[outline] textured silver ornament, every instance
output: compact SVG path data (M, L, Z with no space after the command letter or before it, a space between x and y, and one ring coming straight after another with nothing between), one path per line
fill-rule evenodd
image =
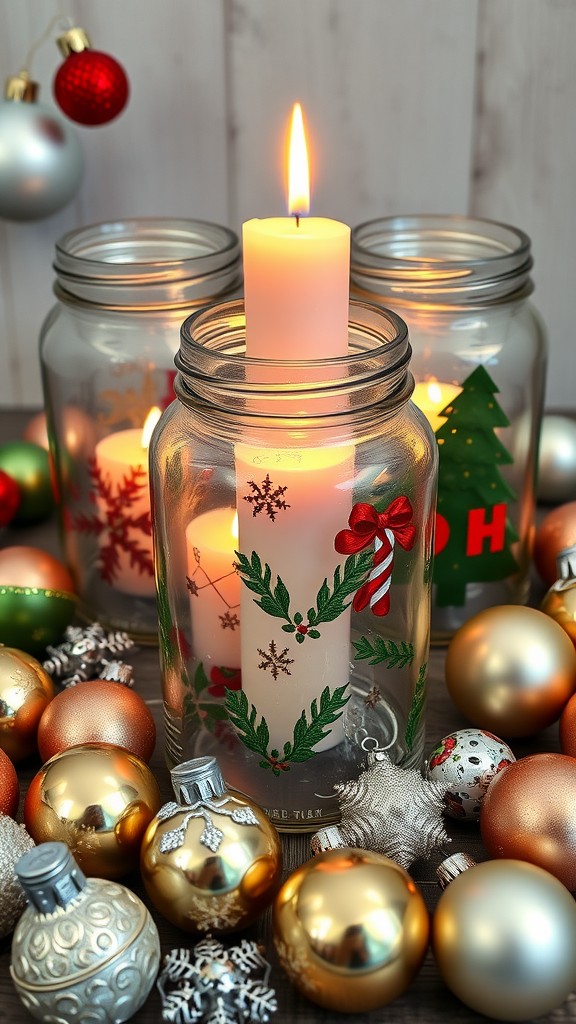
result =
M243 939L240 944L227 949L218 941L207 935L191 949L174 949L164 958L163 967L157 983L163 1005L162 1020L170 1024L190 1024L201 1020L205 1024L253 1024L266 1023L277 1008L275 993L268 983L271 968L263 955L262 949L257 943Z
M34 847L34 842L23 826L16 823L11 817L0 815L0 892L2 896L0 903L0 938L8 935L13 929L16 922L26 906L26 897L17 879L15 872L15 865L23 854Z
M133 648L135 643L124 631L107 631L97 622L85 627L68 626L64 634L64 641L58 645L49 645L46 649L50 657L43 662L44 669L65 688L94 679L102 679L118 682L129 687L133 686L133 667L115 658L109 659L108 654L114 655Z
M387 856L407 870L415 860L429 857L437 848L450 841L444 827L442 815L446 785L436 781L426 781L418 770L398 767L384 752L373 752L368 757L368 766L357 780L334 786L341 809L341 824L320 830L312 837L311 848L314 855L328 849L350 847L371 850Z
M166 853L179 848L184 844L187 827L191 819L204 818L205 826L199 838L200 842L214 853L218 851L225 834L215 825L209 812L228 817L237 824L259 826L259 821L249 807L235 807L231 810L226 806L233 801L227 797L219 801L210 801L198 802L191 806L185 817L176 829L164 833L159 846L160 852ZM177 814L181 814L182 806L172 801L162 806L156 815L160 821L164 821Z

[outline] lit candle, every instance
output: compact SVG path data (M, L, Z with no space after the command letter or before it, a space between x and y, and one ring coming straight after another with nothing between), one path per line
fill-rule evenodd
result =
M309 721L324 689L348 691L350 652L350 602L330 621L309 622L309 609L316 609L321 587L332 592L345 560L334 550L334 537L351 515L355 455L351 446L316 448L306 447L306 431L292 434L275 429L276 447L236 446L236 479L240 553L245 569L255 553L265 582L272 593L278 588L286 614L270 614L269 603L255 597L244 570L240 595L242 688L257 717L266 721L271 749L283 749L303 711ZM333 220L303 217L309 208L307 159L300 110L296 109L292 124L289 209L293 217L249 221L243 226L246 329L246 355L263 359L323 360L348 353L349 278L349 227ZM315 744L315 751L331 748L344 738L341 716L328 727L326 736ZM283 384L319 379L326 370L300 364ZM299 151L303 165L296 167L295 150Z
M235 569L235 551L238 541L238 518L233 508L217 508L202 514L191 521L186 528L187 580L190 602L194 656L201 661L208 676L212 667L240 668L240 581Z
M99 536L100 552L100 574L117 589L134 596L152 597L156 594L153 567L153 546L151 529L148 457L148 445L155 425L162 411L154 406L149 413L143 428L132 428L110 434L97 443L95 449L95 470L97 477L96 506L103 529Z
M441 411L449 405L461 391L460 386L432 379L416 383L412 397L412 400L424 414L428 420L434 432L446 422L446 418L440 415Z

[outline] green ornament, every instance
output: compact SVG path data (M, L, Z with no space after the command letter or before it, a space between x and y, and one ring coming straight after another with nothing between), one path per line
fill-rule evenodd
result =
M52 489L48 451L33 442L18 440L0 445L0 468L17 483L21 497L19 508L11 522L15 525L31 523L48 517L54 509L54 497Z
M13 647L33 655L42 652L46 646L60 639L65 629L71 622L75 609L75 597L69 593L45 588L0 585L0 643L8 647Z

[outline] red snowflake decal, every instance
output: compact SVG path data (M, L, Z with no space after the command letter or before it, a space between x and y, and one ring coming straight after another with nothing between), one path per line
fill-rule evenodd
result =
M87 461L92 484L91 501L98 506L98 512L91 515L80 513L72 519L72 527L82 533L90 534L98 538L100 543L99 565L101 578L112 584L117 577L120 567L119 551L128 554L130 567L136 567L141 575L153 576L154 568L150 545L143 546L131 534L138 533L151 538L152 531L150 509L131 513L130 509L137 503L141 509L142 499L148 494L147 475L143 466L132 466L119 484L113 486L108 475L103 474L94 456Z

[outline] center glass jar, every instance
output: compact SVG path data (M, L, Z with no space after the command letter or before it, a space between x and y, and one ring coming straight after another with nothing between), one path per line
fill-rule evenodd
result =
M175 387L177 398L156 426L149 451L168 763L172 765L200 756L216 756L228 784L253 798L282 830L312 830L339 817L333 785L359 776L369 751L384 750L400 765L420 765L424 747L424 716L429 638L429 598L438 451L428 422L409 400L413 388L407 327L395 314L360 302L350 306L348 355L324 360L268 360L245 357L245 311L241 301L219 304L189 317L182 326Z
M238 237L226 227L194 220L145 218L136 220L95 224L70 232L56 243L56 304L46 318L41 331L40 352L49 441L57 491L63 549L79 598L79 611L86 619L97 619L106 627L128 630L142 642L157 642L157 620L148 478L148 438L156 418L173 399L174 354L178 346L180 324L187 314L220 298L237 294L242 277Z
M352 294L395 310L408 322L413 350L412 370L416 383L413 400L424 412L434 429L439 450L438 507L432 598L432 642L445 642L474 614L493 605L526 603L529 592L531 557L535 526L535 484L545 382L547 349L543 326L530 300L532 259L530 238L518 228L484 219L453 216L411 216L378 219L355 227L352 234Z

